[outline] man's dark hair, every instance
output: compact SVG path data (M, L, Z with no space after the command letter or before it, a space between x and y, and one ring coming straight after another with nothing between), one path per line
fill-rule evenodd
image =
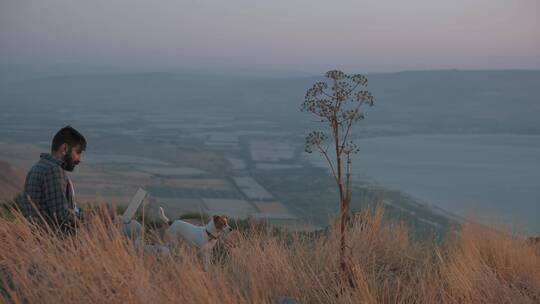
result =
M65 142L68 146L68 147L72 148L78 145L81 145L82 150L86 150L86 141L83 135L73 128L68 125L57 132L53 139L52 144L51 150L56 151Z

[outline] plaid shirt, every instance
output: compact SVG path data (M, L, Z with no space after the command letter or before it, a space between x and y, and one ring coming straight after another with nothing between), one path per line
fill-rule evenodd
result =
M25 217L35 220L39 220L39 215L36 213L36 208L43 216L47 222L55 224L66 225L70 225L74 222L74 218L76 208L74 200L74 193L72 184L62 167L63 161L53 158L50 154L42 153L39 160L30 170L26 177L24 192L24 197L18 201L19 208ZM32 202L36 207L32 207ZM31 201L27 200L29 196Z

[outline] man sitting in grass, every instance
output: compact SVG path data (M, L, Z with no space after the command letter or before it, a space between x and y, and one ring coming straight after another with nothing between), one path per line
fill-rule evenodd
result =
M66 126L57 132L52 141L51 153L42 153L38 162L31 168L26 177L23 196L18 198L17 203L23 215L31 221L38 222L42 222L42 219L51 226L65 232L72 232L78 219L82 218L82 211L76 206L73 185L66 173L66 171L72 172L76 165L80 163L83 151L86 149L86 140L79 132L70 126Z

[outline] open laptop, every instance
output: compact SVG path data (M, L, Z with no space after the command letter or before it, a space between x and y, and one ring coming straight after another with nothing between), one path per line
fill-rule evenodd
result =
M147 196L149 194L143 189L141 188L140 187L132 198L127 208L124 212L121 218L122 218L122 222L125 224L129 223L134 216L136 212L143 202Z

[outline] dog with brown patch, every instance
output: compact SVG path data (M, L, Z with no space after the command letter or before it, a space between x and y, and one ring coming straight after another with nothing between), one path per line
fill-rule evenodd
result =
M214 215L206 226L197 226L181 220L170 221L165 215L163 208L159 207L159 217L169 225L169 228L165 232L175 243L180 238L197 247L203 260L203 266L205 271L208 271L208 267L210 263L210 256L213 248L220 237L232 231L232 229L228 224L228 219L224 216Z

